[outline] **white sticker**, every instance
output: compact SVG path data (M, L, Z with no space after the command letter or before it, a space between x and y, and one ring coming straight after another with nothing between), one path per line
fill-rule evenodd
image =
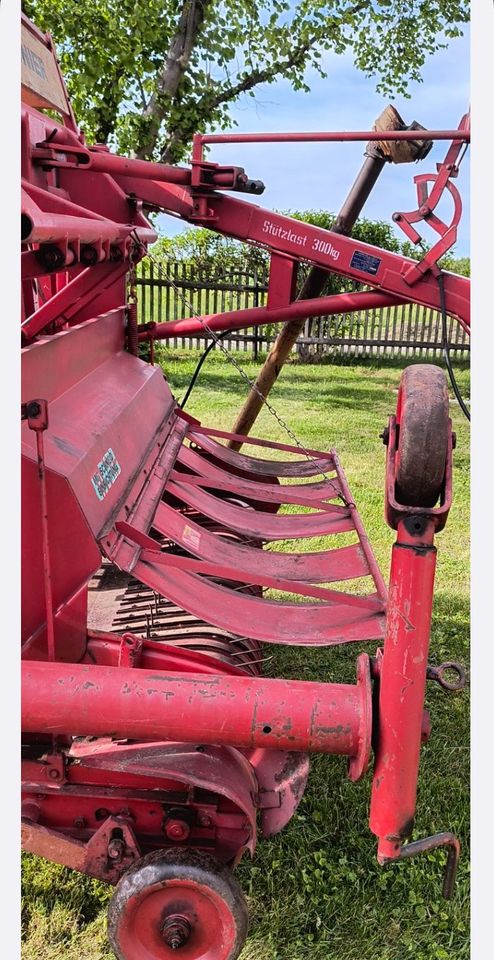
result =
M121 472L121 468L112 449L110 447L98 465L97 470L90 479L99 500L102 501Z
M201 538L200 532L189 526L185 525L183 529L183 541L187 544L193 548L197 549L199 546Z

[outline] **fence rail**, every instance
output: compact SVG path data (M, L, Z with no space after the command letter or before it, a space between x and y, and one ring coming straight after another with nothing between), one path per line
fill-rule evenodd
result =
M294 349L303 360L319 356L400 357L433 358L442 354L442 319L439 312L416 304L397 306L307 319ZM169 262L160 267L152 262L144 261L139 265L138 288L138 322L176 320L196 314L204 315L265 305L267 297L267 277L264 271L246 273L239 271L211 273L185 262ZM266 351L276 337L281 324L267 324L228 335L223 341L230 350L254 352L255 357L261 351ZM453 318L448 317L448 346L458 359L468 358L470 349L469 336ZM193 349L203 347L208 338L206 333L198 336L174 337L167 341L168 348ZM341 289L365 289L360 285L342 280Z

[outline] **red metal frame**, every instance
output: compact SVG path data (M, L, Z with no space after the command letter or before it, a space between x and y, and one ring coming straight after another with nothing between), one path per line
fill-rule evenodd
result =
M467 117L455 131L197 136L191 167L181 168L115 156L102 146L88 147L70 115L63 124L27 105L23 109L23 526L23 841L26 848L113 883L145 852L178 843L214 851L221 860L235 864L256 842L256 809L265 835L276 832L290 819L304 791L311 751L346 755L351 780L365 775L373 742L375 754L370 826L378 838L378 859L383 863L443 845L451 849L447 894L459 849L452 833L403 844L413 828L420 746L430 727L423 708L435 560L434 534L444 526L451 501L451 436L440 504L427 510L404 506L396 500L396 419L389 419L385 517L397 531L388 594L336 452L309 450L207 428L179 410L160 369L138 358L138 342L204 330L229 330L260 323L408 302L440 309L436 260L453 241L462 206L457 200L451 225L442 224L433 212L443 191L452 188L460 146L470 140ZM428 218L441 239L420 263L240 201L231 192L262 192L242 169L203 161L203 144L218 142L417 139L453 140L437 176L416 178L420 208L397 219L413 241L416 221ZM268 249L272 255L267 307L137 328L133 283L135 264L156 236L144 214L157 209ZM88 584L104 559L173 603L185 618L171 643L87 627ZM373 659L359 655L355 685L260 678L260 643L326 645L373 640L385 643ZM296 267L303 261L360 282L373 290L295 302ZM469 328L469 281L444 272L447 311ZM262 546L315 536L327 537L323 551L286 553ZM233 438L275 454L274 459L235 453L222 442ZM335 548L332 536L350 534L353 542ZM209 647L201 644L200 619L208 628ZM290 596L263 598L263 588ZM236 642L248 653L236 662Z
M223 134L195 134L193 140L193 161L199 161L203 160L203 145L216 143L280 143L303 142L350 142L361 141L365 142L435 140L459 140L463 142L470 142L470 129L460 129L428 131L430 130L374 131L337 131L265 133L243 133L231 132Z

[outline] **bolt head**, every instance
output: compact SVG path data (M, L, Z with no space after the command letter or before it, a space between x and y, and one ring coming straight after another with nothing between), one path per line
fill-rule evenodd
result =
M60 778L60 772L59 770L55 768L51 768L49 771L49 777L54 780L56 780Z
M188 838L190 832L190 828L189 824L182 820L169 819L165 824L165 832L168 839L176 841L182 841Z
M117 861L122 859L125 851L125 844L123 840L117 838L110 841L108 845L108 857L113 860Z

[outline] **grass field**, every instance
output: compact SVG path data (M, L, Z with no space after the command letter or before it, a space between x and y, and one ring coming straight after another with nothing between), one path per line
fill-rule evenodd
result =
M435 684L428 684L426 705L431 713L434 734L422 753L415 838L444 830L456 830L463 844L455 897L450 903L440 899L444 854L429 855L389 868L380 868L375 861L375 841L367 826L370 774L356 786L346 779L342 758L314 756L307 791L295 817L279 836L260 842L254 860L244 860L236 872L249 901L250 933L240 960L458 960L469 956L468 925L469 715L468 694L446 696ZM387 577L393 534L383 521L384 448L378 436L395 406L400 367L396 365L291 365L287 366L271 396L274 404L304 445L321 449L336 446L383 572ZM27 855L23 865L23 960L113 960L105 935L105 906L112 892L102 884ZM454 462L454 503L446 529L438 536L438 563L430 660L437 663L454 658L468 664L469 618L469 430L455 402L450 409L458 439ZM208 358L186 409L209 425L229 429L247 388L221 356ZM274 649L268 672L272 675L353 682L356 647L337 650ZM182 398L198 356L164 355L164 367L175 396ZM256 434L282 441L287 437L265 409L256 426ZM468 394L468 371L458 372L460 386ZM240 357L250 376L255 376L257 364Z

